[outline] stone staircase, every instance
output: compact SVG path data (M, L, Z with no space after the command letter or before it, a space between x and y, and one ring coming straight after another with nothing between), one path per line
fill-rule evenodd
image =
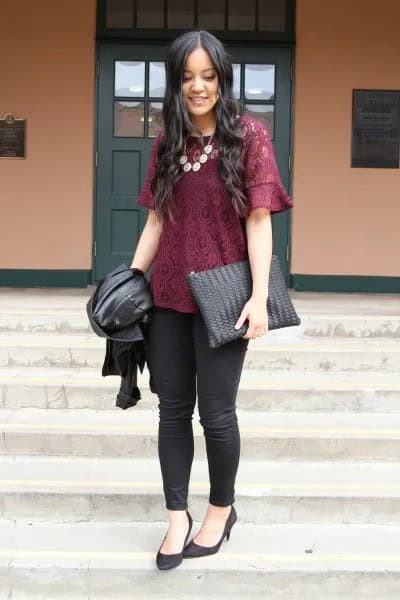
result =
M12 289L0 288L0 598L50 598L111 600L149 598L277 598L281 600L396 599L400 598L400 297L388 295L290 293L303 322L300 327L276 331L250 342L238 396L238 416L241 432L241 457L236 488L236 507L239 519L228 542L212 557L186 561L173 571L159 572L154 559L167 527L167 519L157 452L158 398L149 392L147 371L138 376L142 396L136 407L123 411L114 406L120 378L100 376L106 342L91 331L84 307L91 290ZM194 419L195 453L190 486L189 507L195 521L193 532L197 531L207 508L209 485L204 439L196 408Z

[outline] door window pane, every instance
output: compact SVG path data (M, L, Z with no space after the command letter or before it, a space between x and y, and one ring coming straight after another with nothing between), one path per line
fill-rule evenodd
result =
M136 0L137 12L137 28L143 28L164 29L164 4L163 0Z
M274 105L256 105L246 104L245 107L244 113L258 120L266 126L269 130L271 134L271 138L274 138Z
M117 61L115 63L115 89L114 96L140 97L144 97L145 62Z
M255 27L255 0L229 0L228 29L231 30L241 30L254 31Z
M273 100L275 96L275 65L247 64L245 66L245 95L246 99L263 100Z
M160 103L153 102L149 104L149 114L148 133L148 137L155 137L159 131L163 130L162 105L164 104Z
M114 101L114 136L119 137L144 137L144 102L134 102Z
M198 0L198 26L202 28L217 30L223 30L225 27L225 0Z
M194 28L194 0L168 0L167 28L172 29Z
M150 69L149 92L149 97L164 97L165 91L165 67L164 62L150 62Z
M235 98L240 99L240 85L241 65L239 64L234 64L232 65L233 69L233 94Z
M266 31L285 31L286 27L286 0L259 0L259 19L258 24L259 30Z
M106 28L133 28L133 0L107 0L106 13Z

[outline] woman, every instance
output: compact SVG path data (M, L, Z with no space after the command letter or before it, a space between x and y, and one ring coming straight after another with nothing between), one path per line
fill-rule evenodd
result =
M150 365L159 400L158 448L169 527L156 558L159 569L170 569L180 564L183 557L205 556L216 552L236 521L234 486L239 462L240 438L236 410L236 397L248 341L264 334L268 329L266 305L272 246L271 212L280 212L292 208L292 203L281 183L268 130L258 121L246 116L239 117L232 90L233 74L231 61L221 42L206 30L187 32L177 38L170 46L166 60L166 89L163 107L164 130L154 140L147 176L137 203L149 209L147 221L137 246L131 266L147 271L155 258L151 279L154 307L148 338ZM252 294L235 325L239 328L248 319L248 329L243 337L215 349L209 349L205 325L184 278L189 271L204 270L245 259L249 258L253 283ZM193 524L187 502L189 481L194 451L192 420L196 399L196 377L199 418L204 431L210 482L209 504L205 519L196 537L185 547Z

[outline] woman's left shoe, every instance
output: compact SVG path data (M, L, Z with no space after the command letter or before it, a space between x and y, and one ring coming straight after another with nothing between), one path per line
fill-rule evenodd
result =
M237 520L237 514L235 509L233 505L231 505L231 510L227 519L221 539L215 545L210 547L203 546L196 544L192 539L189 543L183 550L183 558L192 558L205 556L217 553L226 535L227 542L229 539L231 530L234 524Z

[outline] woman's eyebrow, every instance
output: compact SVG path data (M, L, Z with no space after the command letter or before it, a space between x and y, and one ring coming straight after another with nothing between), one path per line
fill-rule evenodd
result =
M206 68L201 71L203 73L209 71L214 71L216 70L215 67L208 67L210 68ZM184 72L187 73L192 73L192 71L188 69L185 69Z

